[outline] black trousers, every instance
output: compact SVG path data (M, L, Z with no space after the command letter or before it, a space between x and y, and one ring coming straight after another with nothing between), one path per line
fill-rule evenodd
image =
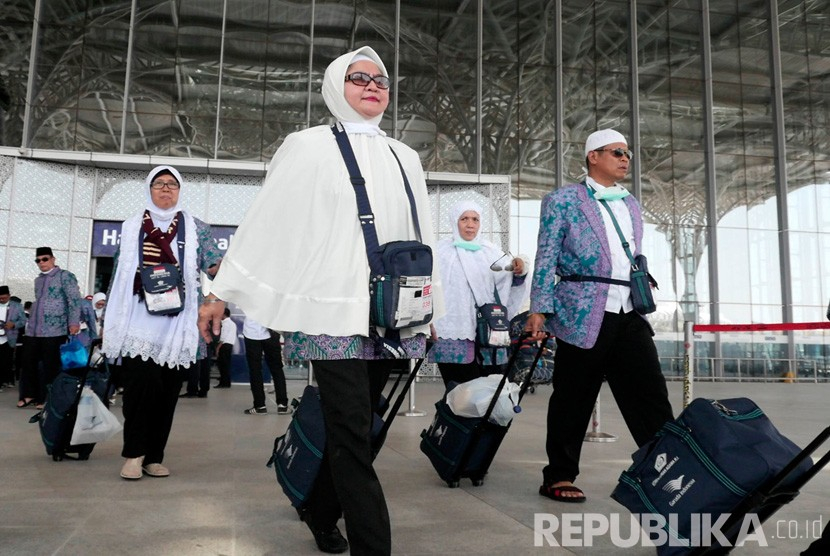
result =
M217 364L220 375L218 384L221 386L230 386L231 382L231 361L233 350L233 345L229 344L221 344L218 350L217 359Z
M133 458L144 456L144 464L163 462L165 448L169 437L182 380L181 370L159 365L152 360L143 361L140 357L124 357L121 369L124 387L123 395L124 443L122 450L122 457Z
M68 336L46 337L27 337L24 347L24 366L19 388L20 399L33 398L39 403L43 403L46 398L47 386L51 383L61 370L60 346L66 342Z
M244 337L246 356L246 361L249 371L249 380L253 398L253 406L257 408L265 407L265 398L262 360L263 355L270 371L275 390L276 400L279 405L287 405L288 401L286 382L283 365L280 342L280 337L278 333L271 331L269 339L257 340Z
M649 326L643 319L633 311L627 314L617 314L606 312L596 344L591 349L582 349L557 339L553 388L548 407L546 448L549 461L543 472L545 484L563 481L574 481L579 473L579 461L585 434L604 378L606 379L627 425L637 445L641 446L651 439L664 422L674 419L666 386Z
M210 383L211 361L209 357L205 357L194 364L185 373L187 382L186 387L186 393L205 397L210 389Z
M326 361L313 361L315 375L319 387L326 428L326 447L321 470L314 488L306 504L312 526L318 529L329 530L333 528L342 513L345 519L346 531L352 555L391 555L391 526L383 491L372 464L371 427L381 392L396 361L330 360Z
M0 385L5 384L15 384L14 365L14 349L6 342L1 344L0 345Z

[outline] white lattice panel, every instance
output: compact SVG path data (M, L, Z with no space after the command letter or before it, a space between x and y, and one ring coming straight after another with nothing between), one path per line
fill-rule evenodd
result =
M8 228L10 213L8 210L0 210L0 245L4 246L8 244Z
M74 273L77 279L78 284L82 297L92 292L87 291L89 263L89 256L87 252L71 252L68 256L69 260L67 264L66 257L63 258L64 264L62 267Z
M94 217L97 219L122 221L137 213L141 208L145 206L146 198L144 190L144 180L147 172L120 170L98 169L97 174L97 181L95 187L95 202Z
M11 208L11 196L13 184L14 172L14 163L15 159L12 157L0 156L0 209L5 209L7 210Z
M12 208L16 211L29 211L44 214L64 215L68 216L71 212L74 186L74 167L69 165L21 160L17 166Z
M73 215L91 218L92 216L95 188L96 170L93 168L78 166L75 180L75 190L73 210Z
M222 225L238 225L253 202L261 187L262 180L251 178L244 180L239 177L233 180L226 180L226 176L213 176L211 180L209 191L208 210L206 220L213 224ZM246 183L237 183L242 180Z
M73 251L88 252L90 248L90 237L92 224L92 220L88 218L72 218L71 241L70 247Z
M47 214L38 214L22 212L14 212L10 220L9 239L9 244L18 247L30 247L32 252L32 259L34 255L34 248L41 246L48 246L55 250L68 250L70 234L70 217Z
M202 220L207 221L208 195L208 185L203 181L198 180L197 176L188 176L192 179L189 180L183 176L185 182L180 191L180 206L192 215Z

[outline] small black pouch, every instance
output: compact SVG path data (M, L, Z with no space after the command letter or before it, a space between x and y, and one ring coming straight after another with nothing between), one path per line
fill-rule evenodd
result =
M145 305L149 313L155 315L172 315L181 312L184 307L184 290L179 269L176 265L168 263L163 263L141 269L140 274L141 282L144 293Z
M488 303L477 307L476 318L476 344L482 348L492 348L510 346L510 333L509 335L510 322L507 316L507 307L498 303Z
M431 321L433 312L431 276L433 267L433 257L431 247L416 240L388 242L379 247L384 273L372 276L369 283L370 299L370 324L394 330L427 324Z

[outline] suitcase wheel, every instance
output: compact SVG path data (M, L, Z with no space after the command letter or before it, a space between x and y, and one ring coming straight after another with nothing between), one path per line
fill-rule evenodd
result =
M473 486L477 487L482 486L484 482L482 478L473 478L475 479L471 479L472 483Z
M531 386L528 388L528 392L532 394L536 393L535 392L535 386Z
M53 461L58 462L63 460L63 458L62 456L54 453L52 457Z
M449 488L458 488L460 485L460 481L456 481L447 481L447 484Z
M80 454L79 452L78 459L80 461L84 461L89 460L90 455L88 454Z

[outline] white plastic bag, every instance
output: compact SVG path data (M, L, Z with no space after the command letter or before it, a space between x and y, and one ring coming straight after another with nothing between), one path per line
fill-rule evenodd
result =
M78 407L77 416L70 443L74 445L102 442L121 432L123 428L117 417L108 409L90 387L84 386Z
M501 374L492 374L488 376L481 377L459 384L447 394L446 403L455 415L466 417L483 417L486 412L503 377ZM514 409L518 402L519 386L512 382L506 381L492 412L489 420L503 426L508 425L516 412Z

